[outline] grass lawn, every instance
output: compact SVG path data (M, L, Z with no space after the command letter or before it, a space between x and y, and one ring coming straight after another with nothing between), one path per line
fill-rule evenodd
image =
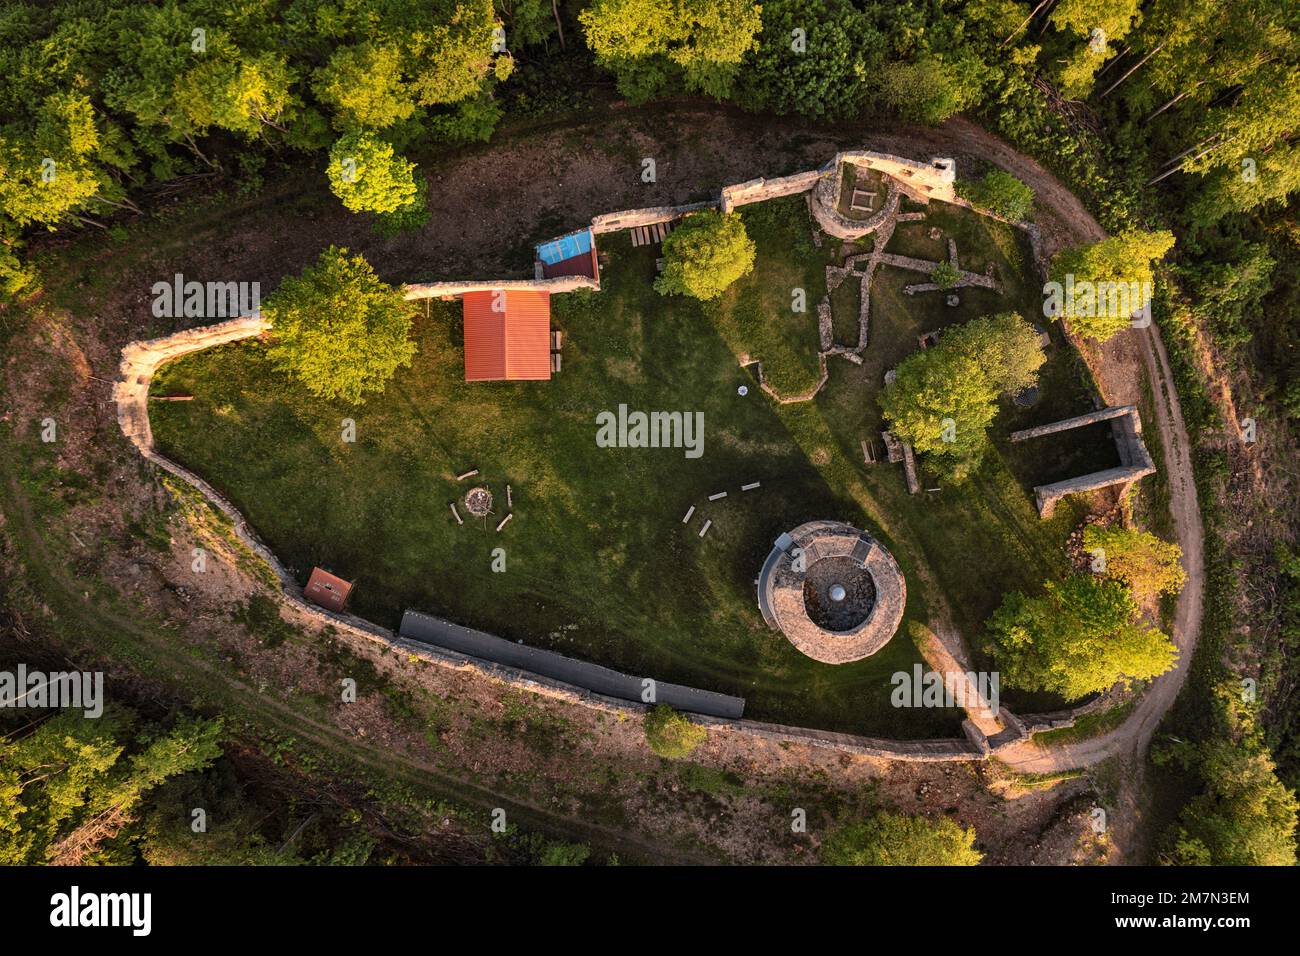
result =
M922 304L922 297L873 298L871 343L863 367L832 358L830 382L814 402L778 406L756 390L741 398L736 386L753 381L736 358L749 352L790 390L816 371L816 303L825 292L824 265L839 258L838 243L814 247L802 198L744 210L758 253L755 271L712 304L658 296L652 289L657 247L632 249L627 235L601 237L603 290L554 297L554 323L564 331L564 370L549 383L464 383L459 303L433 302L416 324L419 353L383 393L357 408L317 400L271 367L259 343L243 343L192 355L163 368L154 384L155 393L189 392L195 401L150 407L160 450L203 475L229 496L301 581L316 563L357 581L352 607L366 617L393 627L406 607L425 610L508 637L638 673L742 695L752 718L899 738L958 735L958 711L892 709L889 677L920 659L904 625L881 653L851 665L829 666L808 659L762 623L753 582L776 535L812 518L840 518L876 533L897 557L909 584L907 618L926 621L929 584L941 589L959 627L978 650L983 622L1008 588L1034 589L1063 566L1062 542L1079 517L1066 501L1050 522L1039 521L1028 488L1017 478L1022 447L998 444L986 467L964 486L909 497L899 465L864 466L858 441L880 429L876 396L884 369L915 348L917 331L978 314L973 296L956 309ZM633 410L705 413L704 455L688 460L681 449L597 448L595 415L621 404ZM1053 348L1040 407L1004 411L994 433L1086 410L1086 391L1068 348ZM447 506L468 488L454 476L475 467L496 496L494 524L505 512L505 485L513 487L515 517L500 535L472 521L458 527ZM807 290L808 312L791 311L791 289ZM493 548L505 548L506 571L491 571ZM340 440L345 417L356 420L356 442ZM1028 292L1021 281L995 309ZM714 521L706 538L696 534L703 518ZM691 504L698 508L690 526L680 520ZM740 485L756 481L762 489L741 494Z

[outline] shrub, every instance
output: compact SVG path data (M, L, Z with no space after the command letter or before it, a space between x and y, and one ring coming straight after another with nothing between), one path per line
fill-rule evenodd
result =
M953 288L960 277L959 270L948 261L938 262L931 273L931 279L942 290L947 290Z
M975 205L1004 218L1014 221L1026 219L1030 213L1034 199L1034 192L1029 186L1005 171L995 169L976 182L959 181L956 185L958 195Z
M822 859L826 864L838 866L974 866L981 862L982 854L974 848L975 832L973 828L964 828L946 817L932 821L920 816L907 816L881 812L866 821L847 825L829 834L822 848Z
M688 718L664 704L658 704L646 714L644 726L647 741L653 751L661 757L675 759L687 756L703 742L708 734L704 728L691 722Z

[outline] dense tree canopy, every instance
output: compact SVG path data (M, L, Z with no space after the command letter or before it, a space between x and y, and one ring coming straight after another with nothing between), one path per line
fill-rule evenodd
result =
M1044 595L1032 598L1016 591L1005 596L1002 605L989 621L993 653L1007 686L1054 692L1071 701L1106 690L1118 682L1152 679L1172 668L1177 658L1176 648L1167 636L1138 619L1138 607L1126 584L1079 572L1059 581L1046 582Z
M977 92L953 66L935 57L927 57L914 62L899 61L888 64L883 71L881 91L883 102L895 110L905 119L927 124L936 124L965 108L973 102Z
M729 96L745 55L755 48L761 24L759 7L748 0L596 0L578 17L596 61L616 74L620 92L635 103L680 89L720 98Z
M490 0L445 0L432 6L422 0L273 0L231 8L218 0L163 0L155 5L113 0L84 0L78 3L11 4L0 13L0 71L6 76L0 106L0 232L12 237L12 227L92 222L116 208L135 208L125 193L148 177L166 180L194 170L230 170L232 157L241 168L260 169L267 153L328 148L331 126L347 135L361 128L385 129L388 142L402 148L416 139L464 142L488 136L502 114L491 93L511 72L513 60L505 49L493 49L498 21ZM8 240L0 264L8 277L23 268L10 260L17 243ZM397 202L371 197L365 208L401 207L409 195Z
M881 409L899 439L911 443L916 451L931 456L931 464L959 481L980 462L988 445L986 431L996 415L998 396L1033 385L1045 358L1035 330L1014 312L975 320L946 330L935 346L911 354L898 365L896 379L880 394Z
M1243 695L1241 685L1228 681L1215 688L1212 713L1214 727L1202 743L1172 742L1152 754L1157 764L1182 763L1185 769L1194 769L1207 788L1184 807L1170 838L1165 861L1179 865L1246 866L1295 866L1297 849L1296 830L1300 805L1295 792L1280 782L1257 720L1256 705Z
M747 109L830 119L850 119L860 114L869 102L876 77L887 52L887 39L870 17L847 0L780 0L762 3L762 29L755 49L747 59L738 84L736 99Z
M141 728L135 714L121 707L108 707L98 719L86 719L76 711L61 711L41 722L29 733L0 738L0 863L7 865L59 863L66 864L95 864L132 862L134 852L122 838L138 820L141 802L149 792L175 776L208 767L220 754L221 722L184 719L169 730ZM140 730L146 731L142 739L134 739Z
M417 349L409 334L414 310L399 291L380 281L363 257L347 255L348 250L331 247L297 277L286 278L262 306L262 315L272 323L274 342L268 354L277 366L298 378L307 389L319 397L359 404L369 392L382 391L397 369L409 364Z

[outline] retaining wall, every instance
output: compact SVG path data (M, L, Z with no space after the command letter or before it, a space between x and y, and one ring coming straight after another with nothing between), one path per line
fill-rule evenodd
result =
M591 662L570 658L552 651L511 642L484 632L454 624L420 612L407 610L403 616L399 633L403 637L555 680L625 702L641 702L648 678L634 677ZM680 711L739 720L743 714L744 702L741 698L661 681L653 681L655 701L667 704Z
M617 231L674 220L688 213L718 207L718 202L699 202L677 206L662 206L631 209L595 216L591 221L591 230L593 234L599 234Z
M270 326L259 317L247 317L154 340L133 342L124 347L119 379L114 388L119 423L125 436L147 460L195 488L213 506L229 518L236 537L269 567L281 584L281 599L303 614L358 637L370 640L424 661L454 670L472 671L490 679L559 700L614 713L649 710L644 703L616 698L541 674L404 637L355 615L332 612L306 601L299 585L250 527L240 512L205 480L154 451L147 410L149 384L159 366L182 355L260 334ZM988 752L965 739L894 741L814 729L785 726L687 711L698 724L780 742L806 744L845 753L909 762L935 762L985 759ZM703 696L711 693L683 687Z

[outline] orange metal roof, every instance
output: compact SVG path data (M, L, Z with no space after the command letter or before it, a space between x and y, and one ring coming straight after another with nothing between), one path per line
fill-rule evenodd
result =
M551 378L550 339L550 309L548 292L528 290L494 290L465 293L463 297L465 381L510 380L545 380Z
M314 567L303 593L307 599L329 610L338 612L343 610L350 592L352 584L318 567Z

